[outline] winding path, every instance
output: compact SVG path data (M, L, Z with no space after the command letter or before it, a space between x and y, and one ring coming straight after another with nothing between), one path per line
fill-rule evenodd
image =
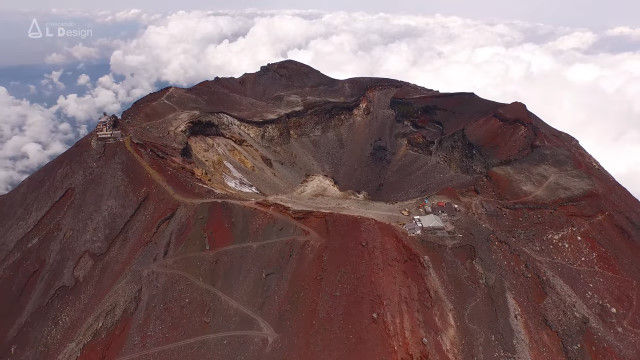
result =
M218 253L241 248L255 248L259 246L292 240L302 240L309 239L309 236L300 236L294 235L257 242L250 242L238 244L231 245L219 248L212 251L200 252L194 252L181 255L161 260L161 261L156 263L156 265L165 263L169 263L183 259L189 258L200 257L210 257L218 254Z
M218 203L229 203L246 207L268 213L274 217L295 223L299 227L304 230L316 241L321 242L321 238L319 234L309 227L302 223L290 217L266 207L260 206L253 201L245 200L246 201L229 199L211 198L196 198L182 195L173 189L158 172L149 165L135 150L131 144L130 137L125 137L124 142L125 146L128 150L151 177L154 181L164 189L176 200L180 202L192 204L200 204L217 202Z
M208 340L216 338L234 336L267 336L264 332L256 331L230 331L221 333L209 334L200 336L165 345L161 346L151 349L127 355L123 357L118 358L118 360L128 360L136 358L142 356L146 355L150 355L177 347L201 341Z
M277 335L277 334L269 323L253 311L230 297L215 287L205 283L199 280L192 275L183 271L164 268L156 267L152 267L150 270L155 272L180 276L201 287L214 293L234 307L240 310L256 320L268 338L270 343Z
M196 252L165 259L148 268L147 271L182 277L190 282L215 294L231 305L254 319L259 325L262 331L249 330L245 331L231 331L209 334L195 337L164 345L120 357L119 360L127 360L156 353L177 347L193 343L222 337L237 336L246 336L265 337L268 341L268 348L278 335L270 324L263 318L255 312L227 295L217 288L201 281L192 275L183 271L167 268L160 265L186 258L201 256L211 256L226 251L251 247L251 248L286 241L308 239L317 242L321 241L320 235L309 227L294 219L271 209L259 206L255 202L213 198L195 198L182 195L169 185L161 175L155 170L136 152L131 143L130 137L125 137L124 142L125 147L145 170L153 180L179 202L191 204L199 204L216 202L221 203L231 203L268 213L277 218L292 222L308 234L306 235L293 235L264 241L230 245L211 252Z

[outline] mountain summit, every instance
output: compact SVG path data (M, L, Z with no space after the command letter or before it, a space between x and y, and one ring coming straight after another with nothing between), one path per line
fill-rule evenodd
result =
M466 93L442 93L396 80L376 78L333 79L306 65L284 60L238 78L217 78L185 89L170 87L143 97L119 117L105 116L95 130L0 199L0 358L14 359L637 359L640 352L640 203L617 183L573 138L548 126L520 103L501 104Z

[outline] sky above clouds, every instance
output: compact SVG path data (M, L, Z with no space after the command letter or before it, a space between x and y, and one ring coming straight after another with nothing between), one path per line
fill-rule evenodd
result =
M186 9L225 10L260 9L260 10L311 9L326 11L341 11L374 13L439 14L485 20L517 20L549 24L558 26L587 27L595 29L603 29L619 25L640 26L640 2L631 0L539 0L533 1L493 0L474 1L466 0L408 0L392 2L385 0L357 0L349 1L327 0L323 1L311 0L183 0L179 1L157 0L111 0L107 2L79 0L4 0L0 4L0 9L11 10L65 9L106 10L114 11L133 7L141 9L145 12L173 12Z
M264 64L289 58L306 63L333 77L380 76L400 79L442 91L472 91L483 97L503 102L521 101L549 124L572 135L613 175L636 196L640 197L640 96L640 25L623 21L591 27L541 24L531 21L499 21L458 16L321 11L263 10L202 11L156 13L143 10L50 12L36 14L51 21L70 21L93 30L92 37L83 39L29 39L25 35L34 14L27 12L17 12L11 26L22 31L20 38L0 37L0 45L14 42L26 48L38 45L38 50L25 51L29 58L20 61L28 65L24 82L2 74L20 65L6 55L0 55L0 193L8 190L23 178L58 154L93 127L99 112L120 113L137 99L165 85L189 86L216 76L234 76L256 71Z

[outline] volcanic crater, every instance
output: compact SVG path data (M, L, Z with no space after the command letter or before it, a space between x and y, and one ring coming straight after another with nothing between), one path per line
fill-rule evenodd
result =
M218 78L187 88L168 87L139 99L117 121L124 137L107 143L90 133L0 199L0 357L10 359L640 359L640 312L638 308L640 268L640 203L608 174L573 138L547 125L520 103L502 104L467 93L443 93L396 80L377 78L333 79L304 64L287 60L235 78ZM454 210L443 214L445 228L412 235L402 226L425 212L425 203L449 203Z

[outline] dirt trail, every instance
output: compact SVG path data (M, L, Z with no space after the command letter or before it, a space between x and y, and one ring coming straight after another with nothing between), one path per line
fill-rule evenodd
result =
M132 147L130 137L126 137L124 140L125 147L134 157L137 161L145 170L149 174L153 180L163 188L175 199L181 202L186 203L197 204L209 202L218 200L220 199L203 199L191 198L183 196L177 192L163 179L161 175L150 166Z
M414 208L416 200L411 200L393 204L381 202L360 199L322 196L307 198L290 194L269 197L268 200L288 207L292 209L331 213L337 213L354 216L366 217L395 226L400 222L406 222L409 217L402 215L401 210L405 208Z
M149 271L182 277L196 285L212 292L239 310L253 318L261 327L262 331L233 331L204 335L161 346L118 358L122 360L130 359L142 356L149 355L176 347L210 339L229 336L258 336L267 338L269 346L278 335L270 324L263 318L252 310L243 305L213 286L205 283L188 273L178 270L161 267L159 265L185 258L200 256L210 256L217 253L234 249L259 246L283 241L308 239L318 243L323 241L320 235L311 228L296 220L279 212L257 205L255 202L213 198L196 198L185 196L179 193L155 170L137 153L131 144L130 137L125 137L124 142L125 147L145 170L153 180L179 202L191 204L199 204L215 202L222 203L231 203L268 213L276 218L282 219L293 223L308 234L307 236L301 235L288 236L254 243L236 244L221 248L211 252L202 253L196 252L166 259L161 262L155 264L146 270Z
M312 229L300 222L292 218L274 210L258 205L252 201L245 201L228 199L210 198L196 198L184 196L173 189L158 172L151 167L135 150L131 144L130 137L126 137L124 141L125 146L128 150L151 177L152 179L164 189L175 199L181 202L191 204L199 204L216 202L221 203L230 203L266 212L277 218L286 220L294 223L307 232L317 241L322 242L319 234Z
M214 293L233 306L255 319L266 334L270 342L277 337L277 334L268 322L250 309L230 297L215 287L205 283L193 276L183 271L158 267L151 267L150 270L156 272L181 276L193 283L201 287Z
M174 257L168 258L156 263L156 265L166 263L171 263L183 259L197 257L208 257L219 254L218 253L235 249L246 248L255 248L259 246L280 242L291 240L305 240L311 238L308 236L298 236L294 235L258 242L251 242L231 245L216 249L212 251L200 252L194 252Z
M169 105L175 109L175 111L180 111L180 109L172 103L166 99L168 95L170 95L174 89L172 86L162 97L160 100L164 102Z
M154 348L136 353L117 358L119 360L127 360L136 358L142 356L154 354L162 351L189 344L197 342L221 337L238 336L259 336L268 337L268 333L257 331L230 331L221 333L209 334L200 336L165 345Z
M532 199L543 192L549 184L553 182L556 178L556 174L553 174L535 191L524 197L517 199L508 201L509 203L513 203L526 201Z
M407 221L407 216L401 215L400 210L412 206L416 199L409 200L394 204L345 198L317 197L311 201L299 197L282 195L265 198L269 201L280 204L295 210L300 210L337 213L354 216L368 217L397 227L398 223ZM127 149L143 167L156 183L160 185L174 198L182 203L197 204L216 202L223 202L235 204L267 212L276 217L294 222L310 234L314 234L314 238L319 239L312 229L297 221L280 213L259 205L255 202L250 200L238 200L214 198L195 198L182 195L173 189L158 172L151 167L135 150L131 144L130 137L126 137L124 143Z

